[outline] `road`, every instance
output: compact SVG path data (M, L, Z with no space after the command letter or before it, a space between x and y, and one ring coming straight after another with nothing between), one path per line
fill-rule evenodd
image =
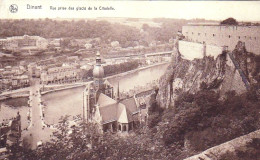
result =
M32 113L31 114L31 123L27 131L23 131L22 136L23 139L29 144L31 149L35 149L37 146L37 142L41 141L44 142L45 142L50 139L50 135L52 134L52 130L44 126L44 124L41 115L41 111L40 104L41 100L40 89L39 79L33 79L32 82L32 84L30 88L30 104L32 108L31 109Z

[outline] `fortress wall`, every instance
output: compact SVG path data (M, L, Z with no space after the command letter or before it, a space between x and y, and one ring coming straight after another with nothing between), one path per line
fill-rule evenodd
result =
M260 55L260 26L215 26L197 25L192 25L190 26L183 26L182 31L183 35L190 41L203 43L204 42L207 44L220 46L224 46L224 45L228 46L228 50L233 50L235 47L238 41L246 42L245 43L247 51L252 52L255 54Z
M184 41L179 41L179 51L182 55L184 59L191 60L196 59L194 58L201 59L202 59L204 55L203 52L203 48L204 48L203 44L199 43ZM222 47L211 45L206 45L206 56L213 56L215 58L222 53Z
M206 45L206 56L213 56L215 60L218 55L222 54L223 48L218 46L210 45Z
M194 58L199 58L199 59L203 58L203 44L191 42L183 41L179 41L179 51L182 55L184 59L191 60L196 59Z

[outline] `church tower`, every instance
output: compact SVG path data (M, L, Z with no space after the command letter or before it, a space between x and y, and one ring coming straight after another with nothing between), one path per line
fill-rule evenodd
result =
M96 91L100 91L102 92L104 88L104 79L103 81L104 75L104 70L102 64L101 66L101 61L100 54L101 53L97 52L96 57L96 64L93 70L93 74L94 82L95 89Z
M93 82L89 83L86 87L83 92L83 118L84 122L92 122L94 116L96 111L97 104L100 94L104 94L104 95L109 97L113 99L114 97L114 93L113 86L107 81L109 80L104 80L104 69L102 65L101 64L101 59L100 54L101 53L97 52L96 57L96 63L93 70Z

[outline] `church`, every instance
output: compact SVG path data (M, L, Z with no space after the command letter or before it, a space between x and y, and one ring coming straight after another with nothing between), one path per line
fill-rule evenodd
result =
M96 63L93 70L93 75L94 81L87 85L83 92L83 118L85 122L90 123L95 123L99 124L103 132L111 131L112 132L127 132L133 129L136 125L140 123L140 115L141 113L139 107L138 102L135 97L131 97L126 99L120 99L119 87L115 94L114 87L107 81L109 80L104 80L104 69L101 63L100 53L98 52L96 55Z

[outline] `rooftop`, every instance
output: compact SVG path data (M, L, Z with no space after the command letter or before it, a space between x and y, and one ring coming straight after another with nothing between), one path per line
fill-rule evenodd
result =
M102 93L99 96L97 104L98 104L100 112L100 114L102 118L102 123L107 123L113 121L117 121L121 123L128 123L132 121L133 121L132 116L132 114L138 111L137 106L135 102L134 98L132 98L118 102Z

